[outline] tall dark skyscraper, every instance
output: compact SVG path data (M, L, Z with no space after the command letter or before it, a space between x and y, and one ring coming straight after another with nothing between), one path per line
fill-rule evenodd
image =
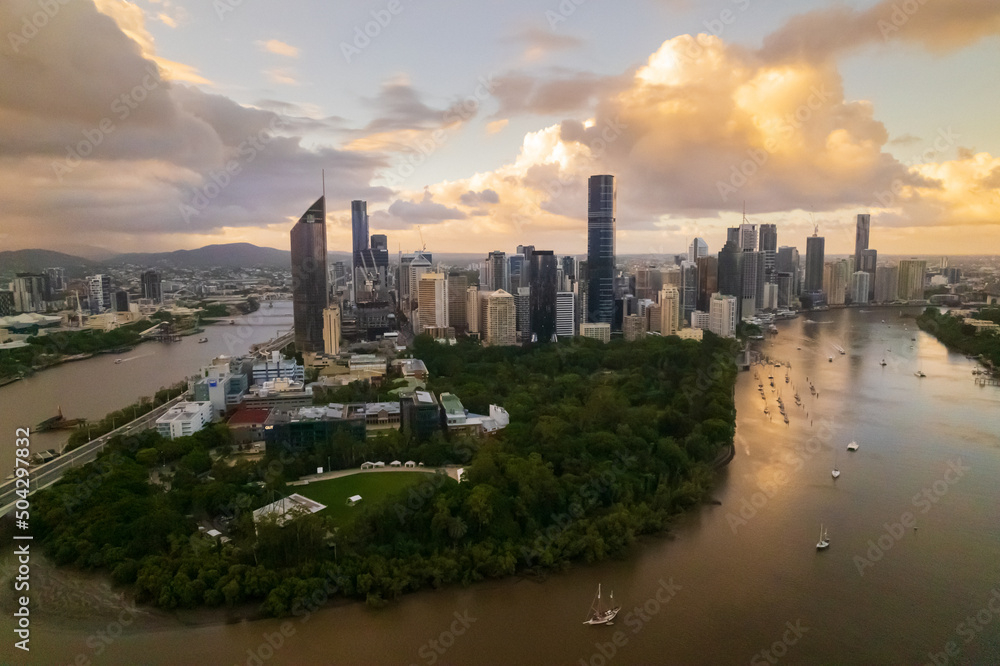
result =
M855 264L855 271L866 270L862 268L863 261L861 253L869 248L870 228L870 214L858 214L857 218L855 252L854 254Z
M157 303L162 303L161 279L160 274L153 270L147 270L141 274L142 298L150 299Z
M389 264L389 254L387 236L383 234L376 234L371 236L370 256L372 257L372 264L377 268L387 268Z
M355 200L351 202L352 220L352 246L353 250L352 257L352 301L356 302L357 284L359 280L358 272L364 270L365 262L370 258L364 254L369 248L369 220L366 201ZM360 277L363 283L364 278Z
M727 296L732 296L736 298L737 308L737 315L739 319L739 306L742 301L742 275L743 253L735 241L729 240L719 252L718 261L718 293Z
M615 237L616 211L616 188L613 175L594 175L588 179L588 259L589 283L587 293L587 322L613 324L614 312Z
M823 278L825 254L825 237L818 237L818 228L812 237L807 238L805 276L803 288L804 292L815 292L822 291L823 287Z
M558 280L558 260L552 251L534 251L531 253L530 268L531 281L530 287L531 324L532 332L539 342L546 342L551 340L556 331L556 309L557 293L559 289Z
M718 258L709 256L698 257L697 263L698 275L698 288L697 309L704 312L708 312L710 308L710 303L712 295L719 292L719 262Z
M773 224L761 224L759 228L759 250L763 256L764 260L764 281L772 283L776 282L776 258L778 246L777 243L777 227Z
M326 228L325 223L325 197L320 197L305 213L291 230L291 256L294 327L296 350L302 352L320 352L324 351L323 326L323 311L328 305Z

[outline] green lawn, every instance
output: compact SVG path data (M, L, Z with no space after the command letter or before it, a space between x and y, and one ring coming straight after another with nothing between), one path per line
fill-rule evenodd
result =
M362 509L364 505L378 502L387 497L399 494L410 486L425 481L433 481L435 477L431 473L417 472L364 472L325 481L314 482L307 485L294 487L294 491L304 496L328 506L321 514L331 517L339 525L344 524ZM347 506L347 498L354 495L362 495L363 501L353 507Z

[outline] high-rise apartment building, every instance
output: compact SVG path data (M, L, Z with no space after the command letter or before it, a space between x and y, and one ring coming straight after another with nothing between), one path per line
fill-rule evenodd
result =
M504 290L498 290L481 294L482 310L481 322L483 343L488 346L508 346L516 344L517 331L516 326L516 307L513 296Z
M87 277L89 302L91 313L97 314L113 308L111 285L111 281L110 276L102 274Z
M615 236L616 230L616 188L614 175L594 175L588 179L588 260L589 284L587 294L587 322L612 324L614 316Z
M697 259L698 284L697 309L706 312L708 311L711 295L719 291L719 262L717 257L702 256Z
M448 313L448 325L455 329L456 333L464 333L467 329L467 310L466 305L468 286L468 278L463 274L449 274L447 280L447 288L449 308Z
M12 283L13 305L15 311L21 313L44 312L46 307L44 298L46 290L45 286L46 276L42 274L28 273L17 273ZM108 289L110 291L110 278L108 278Z
M421 274L418 284L418 329L414 332L421 333L427 328L445 328L449 326L449 305L447 276L442 273L428 273Z
M891 303L895 301L899 298L899 270L897 266L882 266L877 269L876 277L875 296L874 301L878 303Z
M735 337L737 318L737 297L714 293L711 300L709 314L709 330L716 335L723 337Z
M864 271L857 271L851 275L849 294L852 303L857 304L865 304L869 303L869 285L870 275Z
M681 319L682 305L680 299L680 293L677 288L672 286L663 288L660 294L661 322L660 331L662 336L676 335L681 326Z
M864 270L862 259L862 251L869 249L870 231L870 222L871 218L870 214L857 214L855 251L854 254L855 266L855 270Z
M481 313L480 292L478 286L468 286L466 293L466 305L465 309L466 317L466 329L469 334L480 334L481 328L481 322L480 317Z
M825 237L819 237L817 231L812 237L807 238L806 255L805 278L803 288L804 292L816 292L823 290L823 279L825 256Z
M647 324L645 316L629 315L624 317L623 326L623 336L625 341L630 342L641 340L646 336Z
M576 333L576 295L571 292L557 292L556 297L556 335L560 337L573 337Z
M924 300L924 293L926 278L927 261L913 259L900 261L898 265L898 272L899 298L903 300Z
M323 327L323 311L329 306L325 212L325 197L320 197L302 216L290 231L293 311L296 350L302 352L320 352L324 350Z

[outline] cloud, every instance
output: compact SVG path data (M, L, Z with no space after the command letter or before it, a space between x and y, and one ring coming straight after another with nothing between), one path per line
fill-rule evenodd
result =
M270 82L280 85L296 86L300 85L297 74L293 68L283 68L279 67L265 70L264 74Z
M487 134L495 134L500 132L508 125L509 121L508 119L502 119L490 122L486 126L486 130Z
M292 58L298 58L300 53L300 49L283 42L275 39L264 41L259 41L255 43L266 52Z
M525 46L524 59L528 61L536 61L555 51L575 49L585 44L585 40L569 35L561 34L534 26L525 25L521 27L508 37L505 41Z
M389 207L387 213L389 217L394 218L407 225L419 225L434 224L449 220L463 220L468 216L461 211L433 201L433 196L429 191L425 191L423 197L420 201L410 201L399 199L393 202ZM379 227L386 227L384 218L379 216Z
M308 123L336 126L337 119L310 119L271 110L243 106L222 95L210 94L166 77L153 60L152 42L145 41L146 31L134 9L112 6L113 17L99 12L92 3L76 2L61 6L59 18L16 50L7 39L0 42L0 171L0 199L4 206L4 231L20 239L64 239L85 232L109 238L142 238L147 247L157 245L157 238L233 233L243 229L282 228L318 196L321 170L327 170L327 192L333 202L363 198L377 203L391 200L391 190L369 185L388 163L384 155L358 153L327 147L305 148L296 128ZM22 17L38 10L33 0L10 0L0 4L0 34L20 29Z
M985 37L1000 34L1000 4L993 0L956 0L952 2L883 0L865 10L840 7L809 12L789 19L784 26L765 39L760 54L767 61L824 60L863 46L886 43L897 40L918 45L938 54L974 44Z
M481 192L468 191L460 197L461 203L467 206L474 207L478 207L487 204L495 204L499 203L499 195L493 189L486 189Z
M581 109L592 107L599 99L613 94L628 85L629 75L607 77L585 72L572 72L558 67L541 74L532 74L516 71L498 77L495 95L499 102L499 107L494 116L507 118L521 114L556 115L577 112Z

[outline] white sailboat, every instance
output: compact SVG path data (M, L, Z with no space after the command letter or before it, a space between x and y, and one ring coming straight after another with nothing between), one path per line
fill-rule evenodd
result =
M829 547L830 543L829 538L827 532L821 522L820 535L819 540L816 546L817 550L823 550Z
M604 608L601 597L601 587L599 583L597 594L592 605L589 618L582 624L591 625L610 624L620 610L620 606L614 606L613 595L613 590L610 596L610 607Z
M832 477L835 479L839 477L840 476L840 472L837 465L837 453L835 450L835 458L834 467L832 471Z

